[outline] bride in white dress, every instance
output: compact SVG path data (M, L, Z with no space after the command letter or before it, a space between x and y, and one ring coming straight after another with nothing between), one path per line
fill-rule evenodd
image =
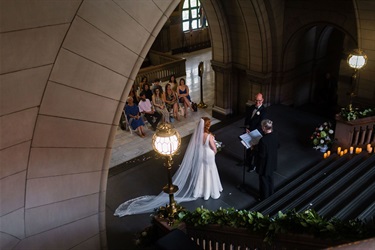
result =
M216 147L213 135L209 133L210 123L211 123L210 119L206 117L201 118L191 138L180 167L172 178L173 184L178 186L179 190L174 195L176 201L177 203L195 200L202 197L206 200L210 198L216 199L220 197L220 192L223 190L215 162ZM134 198L123 203L116 209L114 215L121 217L126 215L147 213L155 210L169 202L169 195L163 192L156 196L147 195Z
M211 123L210 119L206 117L202 117L204 122L203 147L203 153L202 162L193 194L193 196L197 198L202 197L207 201L210 197L216 199L220 197L220 192L223 190L215 161L215 155L217 152L217 150L215 142L214 137L209 131Z

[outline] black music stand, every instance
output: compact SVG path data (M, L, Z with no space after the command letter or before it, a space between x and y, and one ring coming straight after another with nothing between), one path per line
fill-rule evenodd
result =
M241 143L244 147L243 156L243 165L242 182L241 184L237 185L237 188L242 192L249 192L247 185L246 187L245 179L246 169L245 171L246 165L246 152L249 148L250 150L250 145L245 142L241 136L239 136L240 141Z
M246 150L251 150L251 146L254 145L258 144L259 141L262 136L258 130L256 128L255 130L248 132L250 133L245 132L245 133L239 136L239 138L241 143L244 147L244 157L243 170L243 174L242 183L236 186L242 192L249 192L248 188L245 183L245 179L246 155Z

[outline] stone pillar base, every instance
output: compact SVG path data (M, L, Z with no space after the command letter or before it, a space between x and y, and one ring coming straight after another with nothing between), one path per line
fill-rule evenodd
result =
M224 109L220 107L216 106L214 106L212 110L212 116L217 119L221 120L225 120L232 116L232 110L230 109Z

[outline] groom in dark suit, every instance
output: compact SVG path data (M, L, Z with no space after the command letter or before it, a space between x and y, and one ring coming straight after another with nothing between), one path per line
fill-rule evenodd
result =
M248 133L256 129L262 134L263 134L263 132L261 126L261 121L265 119L266 117L266 109L263 104L264 99L262 93L259 93L255 95L255 102L247 111L245 122L246 132ZM247 150L246 153L246 161L248 165L248 172L252 172L254 171L256 167L254 163L255 158L254 160L256 149L257 151L256 146L253 146L253 147Z
M258 154L256 160L256 171L259 176L259 199L262 200L267 198L274 193L274 186L273 173L277 168L277 152L279 145L278 137L273 130L273 121L266 119L261 122L262 129L264 133L258 144Z

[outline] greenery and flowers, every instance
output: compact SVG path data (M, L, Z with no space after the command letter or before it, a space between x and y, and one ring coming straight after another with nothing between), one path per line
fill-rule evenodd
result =
M332 145L334 138L334 131L330 122L324 122L324 123L318 126L315 130L311 136L311 140L313 145L313 148L318 150L321 149L326 148L330 148Z
M255 211L239 210L232 208L223 209L221 208L216 211L211 211L202 207L198 207L195 211L181 211L179 214L179 221L190 225L197 226L218 225L236 228L245 228L264 238L264 242L271 243L277 234L283 233L302 234L312 235L318 238L342 241L354 241L374 237L375 235L375 227L374 222L370 223L366 223L360 220L354 220L344 221L336 219L327 220L316 213L313 209L309 209L302 212L297 212L294 210L287 211L286 213L279 212L276 217L270 217Z
M373 116L375 116L375 108L367 108L363 109L355 108L349 109L351 108L341 108L340 116L344 119L348 121L350 121L362 118Z
M175 216L173 228L177 228L183 223L190 226L199 227L203 227L211 225L216 225L233 228L245 229L262 238L265 243L272 244L275 238L279 234L301 234L314 236L315 238L340 242L351 242L374 237L375 235L375 224L374 219L368 222L357 219L355 220L340 220L336 218L327 219L319 215L314 209L310 209L300 212L293 210L289 210L284 213L280 211L273 217L268 216L256 211L244 210L238 210L234 208L220 208L215 211L207 209L202 206L197 208L193 211L189 211L180 207ZM135 244L140 247L146 247L154 244L158 239L158 234L155 224L136 234ZM165 210L158 209L153 215L161 218L166 217Z

